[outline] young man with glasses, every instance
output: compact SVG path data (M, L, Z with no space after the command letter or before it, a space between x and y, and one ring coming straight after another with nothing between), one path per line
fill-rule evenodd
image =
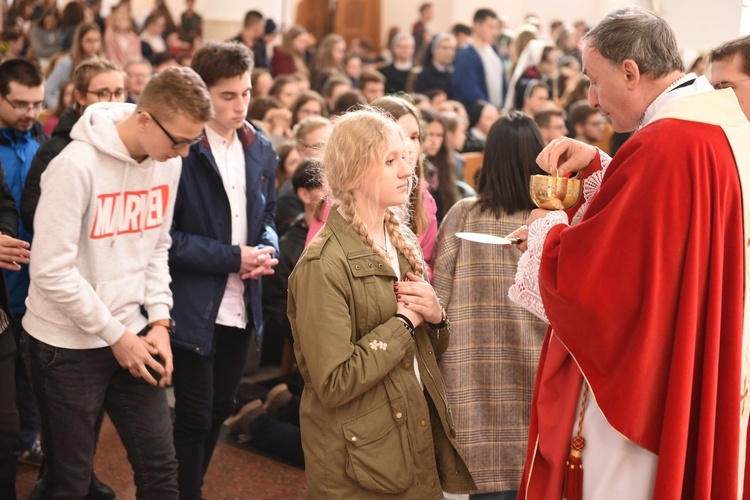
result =
M206 125L204 140L191 146L189 155L184 159L172 228L173 241L169 260L175 304L173 315L179 328L173 336L175 405L174 440L179 467L180 499L200 499L204 475L209 465L222 424L231 414L235 404L235 395L248 357L257 359L261 344L262 311L260 277L272 274L277 261L278 241L274 221L276 203L275 170L278 159L269 141L245 121L251 90L250 74L253 64L251 50L239 43L209 42L194 53L191 65L207 86L216 114Z
M27 312L23 322L29 344L32 379L39 406L47 465L37 486L42 497L83 498L87 493L92 470L97 421L102 408L107 412L122 439L135 474L136 493L139 498L178 499L176 463L166 389L172 378L172 356L169 336L174 326L169 313L172 304L168 259L171 243L170 230L181 167L179 156L187 156L190 145L200 140L205 122L213 118L213 108L204 84L190 68L169 68L149 82L138 104L100 103L88 107L71 131L72 142L50 163L42 179L40 197L35 218L35 243Z
M13 59L0 64L0 161L5 172L8 186L19 210L21 196L33 158L40 146L47 138L37 120L43 108L44 79L37 64L25 59ZM19 460L39 466L43 458L39 435L39 429L26 367L19 350L16 360L16 391L20 420L20 433ZM8 286L11 311L15 317L11 325L16 342L20 345L21 329L19 322L26 310L25 301L28 293L29 281L28 265L23 264L18 272L4 271ZM30 243L31 235L23 224L19 223L18 238Z
M717 89L732 88L746 117L750 118L750 35L730 40L710 51L707 58L710 65L710 83Z

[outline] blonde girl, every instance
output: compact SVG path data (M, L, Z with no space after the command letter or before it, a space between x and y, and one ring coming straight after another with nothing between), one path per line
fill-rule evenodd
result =
M455 447L455 430L436 359L447 348L450 332L448 320L431 286L423 279L425 267L417 239L407 226L404 213L414 180L413 161L408 157L405 133L394 121L371 109L346 113L336 121L324 152L325 178L335 201L326 223L303 254L289 280L289 315L298 365L305 384L300 407L300 420L309 496L313 498L443 498L443 491L470 491L475 485Z

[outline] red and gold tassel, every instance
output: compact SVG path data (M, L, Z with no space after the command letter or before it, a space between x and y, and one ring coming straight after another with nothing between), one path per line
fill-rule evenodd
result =
M564 497L568 500L582 500L583 472L582 455L582 451L585 445L585 440L579 435L572 439L570 452L566 462L566 469L564 479Z
M588 392L588 384L584 382L583 392L578 425L577 434L571 441L571 447L569 455L566 462L566 467L564 477L564 493L563 498L570 500L582 500L583 491L583 475L582 452L585 446L585 440L582 436L582 427Z

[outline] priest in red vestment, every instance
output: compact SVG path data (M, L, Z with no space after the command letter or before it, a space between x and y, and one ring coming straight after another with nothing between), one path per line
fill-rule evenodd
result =
M554 140L537 158L544 170L561 175L573 173L583 179L583 204L570 212L535 210L527 227L516 232L528 245L509 296L549 322L533 396L527 459L519 499L747 498L746 463L748 417L750 410L748 383L750 320L747 310L748 275L747 256L750 234L750 125L731 89L714 91L707 78L685 73L673 32L663 19L645 10L631 7L612 11L585 38L584 69L591 81L589 104L611 118L615 131L636 131L612 159L594 147L565 138Z

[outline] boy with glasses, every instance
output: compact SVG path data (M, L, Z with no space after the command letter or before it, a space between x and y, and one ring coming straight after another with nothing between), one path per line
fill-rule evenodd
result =
M45 81L37 64L25 59L13 59L0 64L0 161L5 172L6 180L17 210L20 209L21 196L32 161L40 145L48 139L37 120L44 107L43 101ZM43 458L41 445L38 438L39 429L26 367L19 350L15 362L16 392L20 421L20 436L19 459L24 462L40 466ZM25 302L28 293L29 281L28 264L22 264L18 272L4 271L9 293L10 309L15 319L11 324L16 343L20 345L21 335L20 321L26 311ZM31 243L31 235L19 220L17 238Z
M191 65L207 86L216 114L205 126L205 139L190 147L190 154L184 159L172 227L173 244L169 256L175 305L173 313L179 329L171 339L174 350L175 423L174 440L178 462L180 499L200 499L204 475L210 463L222 424L230 416L235 404L235 394L248 358L257 359L260 347L262 316L260 277L272 274L277 262L278 240L274 224L276 202L275 171L278 159L269 141L245 121L250 98L253 61L250 49L239 43L208 42L194 53Z
M38 486L42 497L85 497L92 471L97 419L103 407L119 432L134 471L138 498L177 499L177 468L165 387L172 381L172 356L169 338L174 326L169 313L172 303L168 262L171 223L181 166L178 156L188 156L189 146L201 136L204 124L214 116L207 90L197 75L189 68L170 68L151 80L143 92L137 108L131 104L101 103L89 106L70 134L74 141L51 162L41 181L42 192L35 217L35 242L28 307L23 323L29 343L32 379L39 406L47 465Z

